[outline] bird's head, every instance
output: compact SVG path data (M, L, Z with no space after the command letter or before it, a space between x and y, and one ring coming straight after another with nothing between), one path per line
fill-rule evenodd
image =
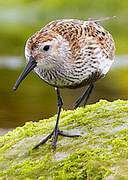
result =
M35 68L46 69L54 68L56 64L62 64L64 59L66 58L66 55L69 51L69 43L60 35L52 31L45 31L44 33L43 28L42 30L36 33L30 38L28 40L25 47L25 56L28 63L27 64L25 68L21 74L15 85L13 89L16 90L21 82L28 74L30 72Z

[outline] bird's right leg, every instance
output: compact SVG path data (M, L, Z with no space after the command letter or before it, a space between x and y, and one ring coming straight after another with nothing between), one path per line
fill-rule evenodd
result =
M91 83L80 97L75 103L74 105L74 109L76 109L84 99L85 99L84 104L84 108L85 106L86 105L91 93L93 89L95 84L93 82L92 85ZM86 100L85 98L86 97Z
M61 99L59 88L55 89L57 90L57 95L58 101L57 99L58 111L57 118L55 127L51 133L38 144L32 149L35 149L41 145L42 144L43 144L49 140L47 139L50 139L53 135L53 141L52 148L53 146L53 150L54 152L56 148L56 144L58 136L59 135L63 135L64 136L62 132L59 130L58 126L60 114L63 103L62 98Z
M60 135L66 137L79 137L82 135L71 135L67 134L60 130L59 129L59 125L58 127L59 122L60 114L63 103L62 98L61 99L59 88L55 89L57 90L57 100L58 110L56 123L55 127L51 133L38 144L32 149L35 149L41 145L42 144L43 144L49 140L47 139L50 139L53 135L53 141L52 146L54 152L56 148L57 139L59 134Z

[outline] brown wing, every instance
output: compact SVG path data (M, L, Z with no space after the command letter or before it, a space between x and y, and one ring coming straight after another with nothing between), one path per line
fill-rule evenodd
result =
M105 30L102 26L96 23L97 22L105 20L112 18L113 17L108 17L104 18L101 18L89 21L71 20L60 20L54 21L47 25L46 28L47 29L52 29L54 32L59 34L68 41L72 52L73 57L76 58L79 53L80 55L81 43L83 40L84 42L85 43L93 43L93 40L97 42L97 43L103 50L103 51L109 59L113 59L114 58L115 50L114 42L112 37L109 32ZM89 37L91 37L91 40L89 40Z

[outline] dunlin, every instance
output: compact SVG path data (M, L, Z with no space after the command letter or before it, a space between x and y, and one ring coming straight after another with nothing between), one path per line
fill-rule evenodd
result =
M57 92L57 96L58 100L57 102L58 108L58 114L55 127L49 135L33 148L34 149L44 143L53 136L53 144L52 142L53 151L55 151L57 139L58 135L69 137L77 137L80 135L70 135L66 134L59 130L59 126L58 126L60 114L63 103L60 93L60 88L69 88L73 89L88 85L88 87L82 95L76 102L74 108L78 107L81 101L85 99L84 105L85 105L93 88L96 81L104 77L109 70L114 60L115 50L114 40L113 39L109 32L104 29L99 23L100 21L112 18L111 16L106 18L94 19L89 19L88 21L84 21L75 19L70 19L56 20L51 22L44 27L39 31L29 38L26 44L25 51L26 60L29 61L27 65L14 86L15 91L21 82L27 75L32 70L44 81L55 88Z

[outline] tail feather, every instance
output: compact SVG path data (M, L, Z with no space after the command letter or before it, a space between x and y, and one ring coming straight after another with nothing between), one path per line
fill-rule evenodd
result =
M116 18L116 16L108 16L110 17L106 17L96 18L89 18L88 21L99 22L111 19Z

